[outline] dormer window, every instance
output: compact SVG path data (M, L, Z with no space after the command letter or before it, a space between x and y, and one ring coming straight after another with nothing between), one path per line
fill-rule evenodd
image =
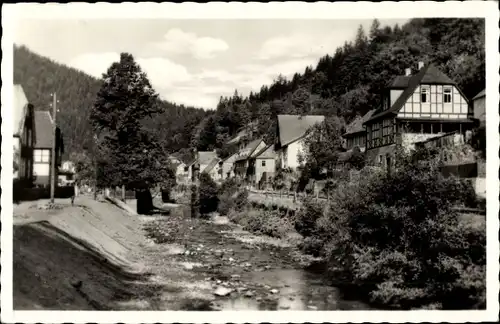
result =
M422 87L421 90L421 103L427 103L428 101L429 88L427 87Z
M443 93L443 102L446 103L451 103L452 101L452 89L449 87L445 87Z

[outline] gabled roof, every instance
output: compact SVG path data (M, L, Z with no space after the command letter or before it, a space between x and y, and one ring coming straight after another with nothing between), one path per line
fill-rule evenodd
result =
M167 158L169 158L170 162L174 168L178 168L180 166L185 164L181 161L181 160L176 157L172 155L171 155Z
M210 163L213 159L217 157L216 152L212 151L201 151L199 152L198 153L198 158L197 160L200 165L205 165Z
M276 156L276 154L274 150L274 145L268 145L256 153L254 156L257 159L274 159Z
M238 152L237 152L232 155L228 157L221 161L224 163L233 163L236 159L238 155Z
M202 172L204 172L208 173L212 171L214 167L218 164L219 160L217 157L213 159L212 159L208 165Z
M417 87L421 84L439 84L456 85L456 83L443 73L436 67L432 64L427 64L419 70L416 74L412 75L408 81L408 85L403 92L392 106L388 110L383 110L379 108L377 112L369 119L369 121L374 120L387 115L392 114L396 114L402 108L404 104L407 100L414 92Z
M235 159L235 161L240 161L245 160L249 157L251 157L254 152L259 145L263 140L262 138L260 139L258 139L254 140L247 145L247 146L243 148L239 153ZM240 152L245 151L246 151L244 154L240 153Z
M478 99L484 97L485 97L485 89L484 89L471 99L474 100Z
M34 148L38 148L42 149L43 148L48 149L52 148L53 138L53 125L54 125L52 117L48 111L35 111L34 117L35 123L35 137Z
M356 117L346 128L346 133L342 136L347 136L361 132L364 132L363 124L368 120L369 120L376 110L377 109L373 109L368 112L363 116L356 116Z
M408 85L411 76L397 76L387 84L387 88L391 88L395 89L402 88L406 88Z
M278 115L278 121L279 139L281 146L285 146L301 138L306 134L307 130L316 124L324 121L325 117L320 115Z
M20 125L23 125L27 111L27 106L29 103L26 96L24 91L21 85L17 84L14 87L14 99L13 116L14 114L13 135L18 137L24 128Z

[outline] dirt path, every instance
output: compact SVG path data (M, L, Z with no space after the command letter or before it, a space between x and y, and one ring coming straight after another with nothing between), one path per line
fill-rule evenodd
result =
M60 309L167 310L227 310L246 309L250 310L303 309L367 309L366 305L353 301L344 300L338 290L325 284L320 275L306 272L302 269L295 250L282 241L253 235L242 230L221 217L211 222L186 217L181 208L173 208L170 214L150 216L133 216L110 204L82 197L74 208L62 200L60 209L44 210L24 205L14 209L14 309Z

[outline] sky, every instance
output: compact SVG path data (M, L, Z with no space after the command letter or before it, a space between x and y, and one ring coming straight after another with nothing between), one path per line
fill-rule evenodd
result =
M347 41L353 40L360 24L368 33L372 20L321 20L317 19L301 20L294 19L252 20L238 19L231 20L211 19L202 20L174 19L93 19L49 20L23 19L16 22L14 36L14 44L25 45L34 52L85 72L99 78L112 63L118 61L120 52L130 52L145 72L161 98L176 103L213 110L221 96L231 96L236 88L240 94L248 95L250 91L258 91L262 85L270 85L279 74L290 77L297 72L302 73L308 65L315 66L320 57L333 52ZM379 19L382 25L404 24L409 19Z

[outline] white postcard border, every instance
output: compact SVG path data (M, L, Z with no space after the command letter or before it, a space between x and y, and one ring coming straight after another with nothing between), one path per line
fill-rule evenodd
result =
M2 16L3 33L2 38L2 121L2 133L1 178L2 188L1 203L2 207L1 218L2 223L1 244L4 248L1 254L2 269L1 274L1 318L2 322L45 323L60 323L64 322L83 323L93 322L102 323L118 323L186 322L195 323L220 322L247 323L270 322L279 323L294 322L462 322L497 321L499 312L498 295L499 251L498 232L499 228L498 211L499 184L498 179L499 162L498 158L499 138L498 129L499 121L498 108L499 98L498 87L499 83L498 26L499 16L497 3L493 1L441 2L422 1L418 2L390 2L374 3L370 2L312 3L295 2L281 3L232 3L213 2L208 4L186 3L177 4L169 3L130 3L112 4L108 3L86 4L11 4L3 5ZM174 312L168 311L108 311L13 311L12 296L12 139L12 124L4 121L11 119L13 66L13 31L10 22L14 19L24 18L49 19L151 18L164 19L336 19L411 18L416 17L433 17L437 18L454 17L486 17L487 106L487 216L487 310L483 311L275 311Z

